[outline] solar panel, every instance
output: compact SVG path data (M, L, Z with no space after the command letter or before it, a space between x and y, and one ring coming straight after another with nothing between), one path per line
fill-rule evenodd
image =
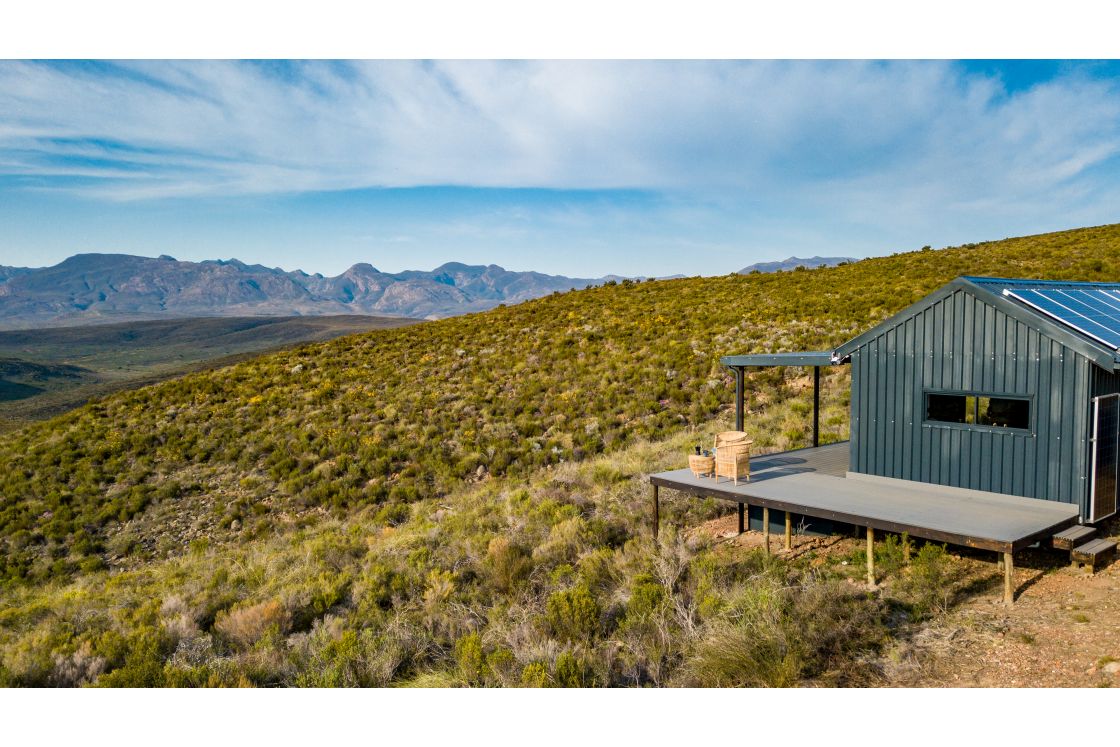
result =
M1116 350L1120 350L1120 290L1113 288L1090 287L1082 288L1065 287L1061 288L1005 288L1003 293L1037 310L1063 324Z

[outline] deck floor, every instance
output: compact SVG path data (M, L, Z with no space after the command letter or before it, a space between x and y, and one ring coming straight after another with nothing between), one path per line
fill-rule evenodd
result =
M1070 504L932 484L849 473L849 443L842 443L754 457L751 461L752 480L735 485L726 478L695 477L688 468L650 475L651 483L656 486L814 517L955 544L1012 553L1078 522L1078 508Z

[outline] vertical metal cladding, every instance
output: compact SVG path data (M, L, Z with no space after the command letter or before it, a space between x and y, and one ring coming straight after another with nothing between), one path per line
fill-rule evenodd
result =
M852 373L851 469L858 472L1079 504L1083 514L1087 509L1089 408L1092 395L1120 390L1120 378L1093 365L1087 358L959 287L868 339L851 353ZM1029 398L1031 427L1024 431L925 421L925 394L930 391L961 392Z

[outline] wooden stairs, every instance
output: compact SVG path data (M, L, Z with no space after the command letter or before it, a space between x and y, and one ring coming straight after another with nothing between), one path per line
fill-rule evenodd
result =
M1052 536L1052 545L1055 549L1069 550L1073 567L1087 566L1089 573L1094 573L1098 567L1106 565L1112 561L1116 554L1117 542L1097 537L1097 529L1087 525L1077 525Z

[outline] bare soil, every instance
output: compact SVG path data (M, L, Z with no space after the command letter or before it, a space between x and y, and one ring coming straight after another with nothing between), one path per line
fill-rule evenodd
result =
M1068 553L1047 549L1028 550L1016 555L1017 602L1009 607L1002 603L1002 572L995 566L995 554L951 547L953 562L960 564L959 593L950 610L908 631L879 663L887 685L913 687L1120 687L1120 561L1093 573L1070 567ZM770 537L771 549L778 557L803 558L814 564L837 563L865 545L853 537L794 537L793 550L785 552L781 533ZM763 533L752 531L737 535L737 518L733 513L697 527L692 531L709 536L732 552L763 547ZM892 578L879 578L881 589L890 589ZM1118 534L1115 525L1103 535Z

